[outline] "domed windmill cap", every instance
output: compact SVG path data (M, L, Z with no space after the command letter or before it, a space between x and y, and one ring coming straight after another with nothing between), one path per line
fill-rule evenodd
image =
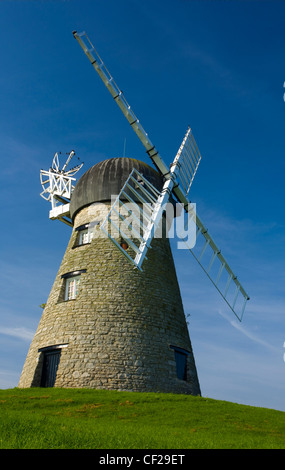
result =
M113 158L105 160L96 164L86 171L78 181L71 196L70 209L70 214L73 221L77 212L83 208L93 203L98 202L110 201L112 195L118 195L127 179L134 168L140 173L154 186L159 190L162 190L163 183L161 175L154 169L147 164L136 159L121 157L123 158Z

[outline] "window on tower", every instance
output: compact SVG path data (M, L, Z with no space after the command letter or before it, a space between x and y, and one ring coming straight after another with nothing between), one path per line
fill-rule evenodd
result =
M80 280L80 276L76 276L66 279L65 294L65 300L73 300L77 297Z
M176 369L177 377L178 379L186 381L187 379L187 357L190 353L190 352L184 349L174 346L170 346L170 348L174 350L175 359L176 365Z
M99 224L99 221L92 221L94 222L87 223L76 228L75 231L77 234L75 244L73 248L84 245L89 244L90 244L94 236L95 226Z
M79 233L79 245L83 245L86 244L91 243L91 241L93 237L93 232L89 231L89 229L84 229L86 230L81 230Z
M61 276L64 280L64 300L67 301L71 300L75 300L78 294L79 287L80 283L80 278L82 273L86 272L86 270L77 270L79 271L75 271L67 273Z

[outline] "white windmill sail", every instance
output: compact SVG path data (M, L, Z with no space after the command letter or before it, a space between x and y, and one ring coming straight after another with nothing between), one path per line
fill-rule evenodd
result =
M166 169L165 177L169 176L169 170L162 160L162 159L157 150L151 141L125 98L123 93L117 85L113 78L104 64L101 58L92 44L85 32L79 33L74 30L73 34L90 61L96 71L119 107L144 146L149 156L157 168L163 173L163 169Z
M248 295L233 272L211 236L199 217L196 212L196 222L197 228L196 239L202 235L204 242L201 250L198 254L191 245L189 249L236 316L241 321L244 311L246 303L249 299ZM107 69L85 32L78 33L74 30L73 34L114 99L135 132L144 146L150 158L163 177L167 180L173 181L173 176L171 171L164 162L131 108L120 89ZM172 187L172 192L177 199L183 206L187 214L191 205L188 194L199 164L201 159L200 153L190 128L188 131L176 157L182 155L176 180ZM213 275L213 267L218 261L220 264L217 276ZM221 280L225 272L227 276L226 284L224 290L221 286ZM144 239L140 242L145 244L144 257L145 257L149 244L149 240ZM238 297L242 296L242 303L240 311L236 308ZM228 294L233 284L235 288L233 297L230 301ZM205 262L206 256L206 251L212 253L209 262ZM158 208L161 203L162 193L158 197L156 204Z
M196 243L194 247L189 247L189 250L202 268L228 305L239 320L241 321L243 316L246 304L250 298L234 273L223 255L199 217L196 212L196 220L195 220L197 228L196 235ZM201 240L200 245L198 242Z
M141 248L145 240L144 236L152 219L156 202L160 195L159 191L145 178L135 169L133 169L112 206L106 218L101 225L100 228L133 264L140 269L142 262L138 264L138 258L141 254ZM127 243L128 251L124 248L124 243Z
M197 145L194 138L192 131L189 127L184 139L179 149L175 159L179 159L179 170L177 173L177 181L187 195L188 195L196 173L201 160L201 156Z
M170 177L166 179L161 192L160 192L134 168L114 203L107 217L101 226L101 229L134 264L137 268L141 269L142 264L155 233L159 226L162 216L170 197L173 187L178 184L178 180L183 181L183 186L188 192L196 172L201 157L192 160L187 150L193 137L189 128L186 135L170 169L169 173ZM124 239L131 251L136 256L130 256L118 242L120 238ZM192 171L187 171L190 166L192 162ZM139 244L134 244L134 239L138 240ZM128 205L123 202L127 199ZM139 201L135 203L135 199Z

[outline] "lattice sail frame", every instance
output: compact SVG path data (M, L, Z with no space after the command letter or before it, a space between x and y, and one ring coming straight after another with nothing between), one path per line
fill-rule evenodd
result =
M196 239L201 235L204 239L204 243L201 251L197 255L196 251L190 247L188 248L238 319L241 321L243 316L246 304L249 299L248 295L233 272L211 236L199 217L196 212L196 224L197 228ZM85 32L78 33L74 30L73 34L103 82L133 129L144 146L147 153L164 179L173 181L171 169L166 165L133 111L94 47ZM181 165L181 172L172 188L172 193L183 206L187 214L192 206L188 197L189 191L201 159L200 153L190 128L189 128L176 157L177 159L179 153L182 154ZM217 276L213 276L213 266L217 261L221 263ZM229 300L228 293L231 285L235 284L235 292L232 300ZM225 272L228 276L224 290L220 284L222 276ZM241 294L243 302L240 311L236 310L237 299ZM206 250L211 250L211 257L209 263L204 264ZM122 248L118 244L118 248L123 252Z
M141 259L143 249L142 248L145 243L145 235L149 225L152 221L155 205L160 195L159 191L134 168L112 206L110 211L100 227L101 231L107 235L110 239L128 259L136 267L142 270L141 266L143 259ZM128 251L122 247L122 241L128 244ZM144 258L146 253L147 249L144 252Z
M190 131L188 131L170 170L170 178L166 179L161 192L160 192L141 174L134 168L114 203L107 217L101 226L101 230L113 241L122 252L138 269L142 270L141 266L151 245L151 242L161 223L162 215L166 211L168 202L174 185L178 184L177 181L181 173L182 159L185 165L187 159L183 149L189 139ZM118 239L123 239L127 244L134 256L130 256L118 241ZM191 185L196 171L197 165L194 167L193 176L189 177L188 188ZM128 207L123 201L128 200ZM122 214L125 209L125 215Z
M201 156L197 145L193 135L192 131L189 127L188 130L182 143L179 149L177 154L176 159L179 159L179 163L180 167L177 176L177 182L183 189L185 194L188 195L199 165L201 160Z

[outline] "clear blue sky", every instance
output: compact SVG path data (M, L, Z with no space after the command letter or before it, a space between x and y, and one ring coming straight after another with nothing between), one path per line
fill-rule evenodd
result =
M192 188L191 200L197 204L197 211L251 297L242 324L238 323L192 256L173 248L186 313L190 313L190 333L203 395L247 404L285 410L285 330L284 325L285 303L284 249L285 235L284 209L285 65L285 5L283 1L165 0L121 0L11 1L1 0L0 7L1 71L0 76L1 233L0 308L0 388L17 386L29 345L43 311L38 306L47 299L70 236L70 228L48 218L49 204L40 197L39 170L48 168L56 151L69 152L72 148L84 163L84 171L102 159L122 156L126 138L126 155L150 162L142 146L103 85L72 35L73 30L86 31L166 162L171 163L190 124L202 155L202 161Z

